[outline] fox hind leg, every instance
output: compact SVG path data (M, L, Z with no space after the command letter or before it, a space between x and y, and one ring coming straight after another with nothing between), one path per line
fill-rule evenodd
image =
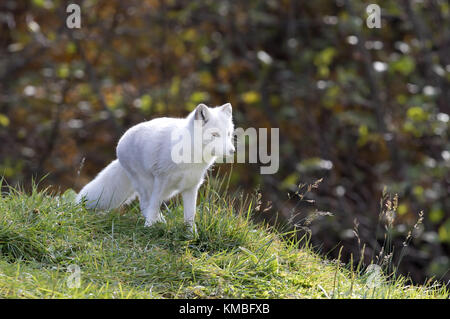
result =
M150 226L157 222L166 222L160 211L160 207L162 203L163 199L163 195L167 184L167 179L162 177L155 176L154 178L152 190L149 195L148 205L147 205L143 212L146 219L145 226Z
M129 176L132 184L137 193L142 214L147 220L147 214L151 196L153 188L154 181L154 177L152 175L148 176L143 176L143 175L128 171Z

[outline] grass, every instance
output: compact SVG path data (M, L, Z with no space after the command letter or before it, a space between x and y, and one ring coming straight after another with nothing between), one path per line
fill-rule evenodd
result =
M87 210L74 202L75 193L70 190L62 194L54 194L48 190L39 191L35 185L30 193L12 188L1 196L0 203L0 297L7 298L449 298L448 290L436 285L412 286L406 278L399 276L391 277L378 273L374 284L373 273L365 272L362 266L344 265L337 261L329 261L316 254L306 241L298 242L290 232L282 234L267 225L255 224L250 217L254 212L255 198L226 195L224 184L211 179L201 190L196 218L197 234L191 235L183 224L182 207L178 200L171 201L165 209L167 224L159 224L147 229L137 203L109 213L97 213ZM79 277L79 288L76 284Z

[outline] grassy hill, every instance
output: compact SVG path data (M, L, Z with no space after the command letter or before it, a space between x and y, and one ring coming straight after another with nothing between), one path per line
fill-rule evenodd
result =
M252 223L250 218L255 206L254 200L240 196L225 196L224 192L216 191L208 184L201 191L196 219L197 235L189 235L182 221L182 207L177 200L170 202L165 212L167 222L146 229L137 202L126 208L108 213L93 213L74 203L75 192L68 191L61 195L34 189L28 194L12 188L1 196L0 204L0 297L9 298L448 298L448 291L435 285L423 287L409 285L404 277L394 279L382 274L375 282L373 276L363 271L363 267L348 266L321 258L306 243L300 244L287 234L281 234L266 225Z

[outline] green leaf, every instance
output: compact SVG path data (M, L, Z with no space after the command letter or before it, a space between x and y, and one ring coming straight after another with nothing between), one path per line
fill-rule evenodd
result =
M44 7L45 1L43 0L32 0L32 3L36 6L40 7Z
M439 237L442 242L450 243L450 219L447 219L445 223L440 227L438 231Z
M76 52L77 48L75 43L71 41L66 45L66 53L70 54L74 54Z
M289 175L282 181L281 187L284 189L287 189L293 187L295 187L298 181L300 176L296 173L293 173Z
M57 71L58 76L61 78L67 78L69 76L70 72L69 68L67 64L64 64L60 65Z
M77 194L73 189L67 189L63 194L61 197L65 202L75 202L75 201Z
M439 207L433 207L429 214L429 218L431 222L436 223L440 222L444 217L445 215L444 211Z
M317 66L326 66L330 65L333 59L337 53L336 49L332 47L328 47L330 48L327 48L318 53L316 57L314 59L314 64Z
M406 76L413 72L415 68L415 63L413 59L408 56L404 56L399 59L391 63L391 67L390 68L394 71L398 72Z
M143 111L149 111L152 103L152 99L150 95L146 94L140 98L140 106Z
M424 111L421 107L417 106L416 106L409 108L407 111L407 117L413 120L414 121L419 122L424 121L428 119L428 113Z

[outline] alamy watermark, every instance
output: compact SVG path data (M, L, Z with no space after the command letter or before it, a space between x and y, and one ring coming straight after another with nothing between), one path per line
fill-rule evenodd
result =
M366 277L366 281L365 283L368 288L375 288L381 285L383 281L383 273L382 268L378 265L374 264L370 264L367 268L365 273Z
M68 288L80 288L81 284L81 271L79 266L75 264L72 264L68 266L67 271L69 274L69 275L66 281Z
M66 18L66 26L70 29L78 28L77 29L81 28L81 9L79 5L73 3L66 6L66 13L70 13ZM377 4L369 4L366 8L367 17L366 20L366 24L368 28L381 28L381 7Z
M248 128L244 130L243 128L238 128L233 132L233 136L229 138L213 138L220 137L220 132L214 132L212 128L204 129L200 122L194 121L194 130L175 130L171 137L172 148L171 151L171 157L172 161L178 164L185 163L196 163L207 162L213 159L217 162L222 163L260 163L264 165L260 167L260 174L275 174L279 168L279 128L270 128L270 155L268 149L269 141L268 128ZM77 28L81 28L81 9L79 5L71 3L66 7L66 11L69 15L66 18L66 26L71 29ZM375 4L369 4L366 8L367 17L366 24L368 28L381 28L381 9L379 5ZM248 154L246 150L248 145Z
M201 121L195 120L193 130L186 129L174 130L171 135L171 158L173 162L177 164L186 163L197 163L208 162L214 158L217 163L259 163L267 165L260 167L260 174L275 174L279 168L279 128L271 128L269 137L268 128L248 128L244 130L243 128L238 128L229 136L222 136L223 132L216 128L210 128L204 129ZM270 154L268 148L269 140L270 137Z
M70 29L72 29L77 28L77 29L81 28L81 9L79 5L77 4L69 4L66 8L66 13L71 13L67 16L66 21L66 26Z
M366 24L368 28L381 28L381 9L379 5L375 4L371 4L366 7L366 12L368 16L366 20Z

